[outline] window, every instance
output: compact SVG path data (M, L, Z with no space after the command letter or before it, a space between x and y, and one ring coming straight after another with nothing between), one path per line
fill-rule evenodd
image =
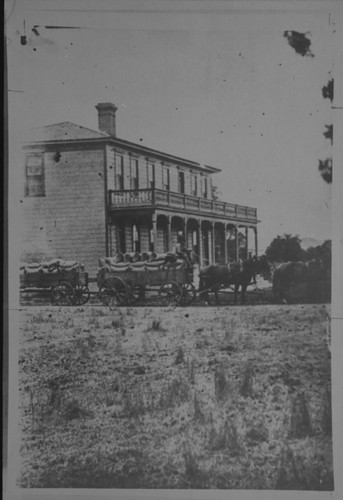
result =
M138 159L132 159L131 162L131 189L138 189L139 187L139 182L138 163Z
M170 171L168 167L163 166L162 174L163 180L162 178L163 185L163 189L164 189L168 191L170 190Z
M197 178L196 174L191 174L191 194L192 196L196 196L198 195L197 182Z
M115 181L117 190L124 190L124 157L120 155L118 157L117 155L116 168L116 177Z
M148 189L154 189L155 185L155 173L154 164L150 163L148 163L147 166L147 185Z
M208 179L205 177L203 177L202 180L202 195L204 198L208 198Z
M179 193L184 194L185 192L185 175L183 171L179 171L178 177L178 181Z
M31 154L26 157L26 180L25 195L30 197L34 197L45 196L45 179L43 161L43 154Z

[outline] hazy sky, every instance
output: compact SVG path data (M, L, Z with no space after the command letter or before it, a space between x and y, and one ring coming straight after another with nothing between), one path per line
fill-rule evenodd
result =
M326 124L332 123L331 102L322 97L321 89L330 80L334 57L334 18L330 15L330 2L304 2L309 8L291 10L282 2L274 1L272 10L261 9L262 2L220 2L222 9L215 8L216 2L198 2L172 1L146 2L86 0L17 0L7 28L8 52L9 118L11 151L15 149L18 136L26 129L64 121L70 121L97 130L97 114L95 106L98 102L114 102L117 106L117 135L121 138L223 169L212 177L225 201L257 207L260 220L259 231L260 248L264 249L277 234L290 233L322 240L331 237L331 187L322 180L318 171L318 159L324 159L331 154L329 141L322 136ZM283 34L285 30L308 32L314 57L302 57L289 46ZM24 21L28 44L20 46L20 35L24 35ZM43 26L79 27L83 29L50 29ZM11 170L20 169L13 152ZM15 3L11 0L8 4L7 13ZM31 29L38 25L38 37Z

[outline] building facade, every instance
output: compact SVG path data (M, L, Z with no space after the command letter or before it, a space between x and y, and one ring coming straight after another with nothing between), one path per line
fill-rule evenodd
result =
M178 236L182 235L188 249L192 250L201 267L209 263L223 263L257 253L257 212L255 208L227 203L213 198L212 175L221 170L117 138L116 133L116 107L110 103L97 104L99 131L93 131L69 122L51 125L30 131L23 147L25 162L25 195L22 200L24 229L23 250L41 247L43 253L68 260L75 259L83 261L91 274L96 272L98 256L112 256L118 253L153 251L160 253L174 251Z

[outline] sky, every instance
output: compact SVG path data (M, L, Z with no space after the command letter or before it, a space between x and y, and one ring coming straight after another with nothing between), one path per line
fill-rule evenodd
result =
M333 75L335 58L334 41L335 19L330 10L330 2L296 2L304 8L289 8L295 2L234 2L163 0L155 1L59 0L8 0L6 8L7 20L8 87L10 167L13 176L21 175L19 139L27 129L65 121L69 121L97 130L96 103L111 102L117 105L117 137L222 169L212 177L224 201L256 207L261 221L258 229L260 250L264 250L276 236L286 233L322 241L331 238L331 186L323 181L318 171L318 160L332 155L330 141L323 136L324 128L333 121L330 101L322 97L322 88ZM307 33L314 57L303 57L295 52L283 34L287 29ZM25 30L27 44L23 47L19 41ZM36 25L38 35L31 32ZM48 26L63 26L51 30Z

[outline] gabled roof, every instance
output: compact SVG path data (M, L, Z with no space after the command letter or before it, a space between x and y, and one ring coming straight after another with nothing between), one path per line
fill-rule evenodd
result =
M100 132L89 129L68 121L63 122L29 130L25 135L25 142L34 142L54 140L69 140L96 139L108 137L108 135Z

